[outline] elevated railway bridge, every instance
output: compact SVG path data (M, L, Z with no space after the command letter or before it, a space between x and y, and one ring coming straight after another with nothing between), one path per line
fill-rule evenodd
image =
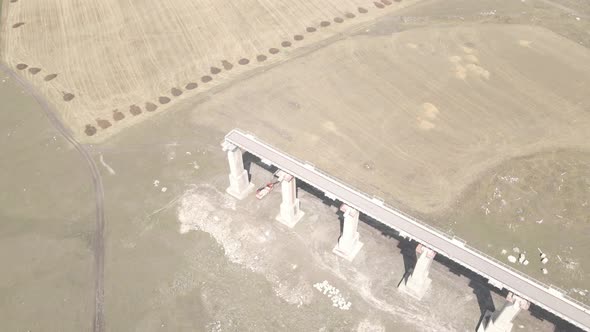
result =
M341 235L333 251L337 255L351 261L363 246L357 231L359 214L363 213L399 232L401 236L418 241L416 266L405 275L398 288L402 291L416 298L420 299L430 286L429 272L432 261L436 254L442 255L486 278L490 284L501 289L507 289L509 293L503 307L495 312L487 312L482 318L477 330L481 332L508 331L512 330L512 321L519 311L527 309L532 303L585 330L590 332L590 308L564 294L561 290L542 283L471 247L461 240L450 236L384 203L381 199L371 196L343 183L304 161L299 160L277 149L248 133L235 129L226 135L222 145L227 154L230 168L228 193L241 200L254 190L243 164L242 153L247 152L259 158L264 163L278 168L282 195L282 202L276 219L291 228L305 215L300 209L296 191L296 178L320 190L328 197L343 203L344 222Z

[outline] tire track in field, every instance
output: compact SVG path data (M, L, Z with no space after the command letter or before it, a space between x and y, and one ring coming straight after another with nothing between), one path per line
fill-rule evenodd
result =
M94 258L95 270L95 282L94 315L92 332L103 332L105 327L104 310L104 258L105 254L104 237L105 220L104 211L104 189L100 173L96 164L89 151L74 138L72 134L61 121L58 115L51 107L39 91L26 80L9 68L0 62L0 71L4 72L11 77L26 91L32 95L41 108L51 124L69 143L71 143L85 161L90 171L95 194L95 218Z

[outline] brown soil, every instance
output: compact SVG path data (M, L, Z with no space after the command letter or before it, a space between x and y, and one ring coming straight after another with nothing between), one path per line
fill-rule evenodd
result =
M63 96L63 100L67 102L68 102L74 99L75 97L75 95L71 93L65 93Z
M197 88L198 86L198 84L193 82L188 83L185 87L188 90L192 90Z
M228 71L232 69L233 68L233 64L232 64L228 61L227 60L223 60L222 63L223 68Z
M107 120L103 119L96 119L96 121L99 127L103 129L106 129L112 126L111 122Z
M129 112L134 116L140 115L142 112L140 107L136 105L131 105L129 108Z
M57 74L50 74L44 77L44 81L50 81L54 79L59 75Z
M158 107L156 104L150 102L146 102L145 107L146 111L151 112L155 111Z
M84 131L87 136L91 136L95 135L97 131L96 127L93 126L89 124L85 126L85 131Z
M172 88L171 90L171 94L176 97L180 96L184 92L178 88Z
M113 113L113 120L115 121L119 121L124 119L125 117L125 115L121 112L117 110L114 110Z

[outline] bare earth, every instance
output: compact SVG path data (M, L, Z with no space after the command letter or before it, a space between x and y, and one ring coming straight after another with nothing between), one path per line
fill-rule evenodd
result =
M222 193L227 183L224 157L218 144L226 132L237 126L357 187L466 240L470 244L506 262L509 255L525 252L531 264L512 266L558 287L582 302L590 303L588 288L590 217L590 94L590 7L585 1L438 1L394 2L348 1L278 2L250 1L226 4L180 1L117 2L21 1L2 3L1 59L40 90L78 139L86 142L104 177L106 214L105 313L107 330L305 331L474 330L481 312L501 303L500 295L488 291L483 281L443 261L433 267L433 288L422 304L406 298L394 290L405 269L401 251L412 252L407 243L390 238L392 233L369 221L360 231L366 247L351 265L330 254L339 230L334 210L309 193L299 190L307 217L292 232L274 222L279 196L235 202ZM89 177L80 158L36 112L36 106L9 79L2 88L2 125L7 136L2 143L5 191L0 200L4 221L0 225L3 277L0 292L0 321L9 321L8 330L88 330L92 319L93 200ZM563 323L534 310L517 318L516 325L527 331L565 331ZM351 311L341 311L313 285L324 280L336 286L353 306ZM70 315L58 322L49 311L57 302ZM270 175L254 166L253 179L260 185ZM547 266L538 261L538 248L550 256Z

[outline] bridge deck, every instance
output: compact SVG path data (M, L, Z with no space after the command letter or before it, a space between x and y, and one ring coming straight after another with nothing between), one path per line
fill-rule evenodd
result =
M234 129L226 135L225 140L262 159L270 162L274 165L324 192L330 197L334 197L343 202L368 215L391 228L405 233L432 249L483 276L490 279L491 283L503 286L509 290L581 328L590 331L590 310L582 305L577 303L551 288L518 272L458 241L441 232L429 227L425 224L387 206L381 201L346 185L316 169L311 165L296 159L280 151L257 139L252 135Z

